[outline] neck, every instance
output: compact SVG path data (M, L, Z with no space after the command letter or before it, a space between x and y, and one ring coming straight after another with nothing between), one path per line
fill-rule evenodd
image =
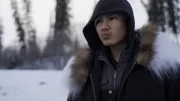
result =
M125 49L126 45L125 43L121 43L116 45L110 46L110 48L112 57L118 62L120 57L120 54L123 49Z

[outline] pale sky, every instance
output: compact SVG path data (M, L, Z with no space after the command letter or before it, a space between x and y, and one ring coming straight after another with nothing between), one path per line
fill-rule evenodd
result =
M38 43L43 44L48 34L49 28L49 21L51 14L54 14L55 0L32 0L32 15L34 23L35 28L36 26L37 33ZM4 31L3 40L3 44L6 46L13 44L17 42L16 35L16 29L14 24L14 20L12 17L12 10L10 5L10 1L12 0L0 0L0 18L4 19L3 20ZM73 17L71 19L71 23L72 25L85 24L89 19L91 15L94 5L96 0L70 0L71 2L70 4L71 10L70 12ZM129 0L133 7L135 16L136 24L136 28L138 28L145 24L146 23L148 18L145 10L140 2L140 0ZM78 28L78 32L75 33L77 33L82 34L82 28ZM21 4L22 0L16 0L20 3L18 4ZM23 9L22 5L19 5L19 6L21 10ZM20 13L23 15L23 14L21 11Z

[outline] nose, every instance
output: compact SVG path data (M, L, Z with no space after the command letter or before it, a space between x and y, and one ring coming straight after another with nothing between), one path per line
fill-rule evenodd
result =
M102 31L107 30L109 30L110 26L109 28L109 24L108 20L104 19L101 25L101 29Z

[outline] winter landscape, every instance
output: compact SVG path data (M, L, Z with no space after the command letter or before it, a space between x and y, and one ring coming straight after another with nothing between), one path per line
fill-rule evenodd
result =
M5 0L0 0L0 101L66 101L69 89L68 76L69 71L64 68L68 60L76 51L80 47L86 44L85 40L82 34L82 29L90 17L95 3L99 0L62 0L60 1L64 1L64 5L70 5L64 10L58 9L58 7L62 7L59 0ZM180 21L180 11L179 4L175 2L176 0L171 0L174 1L174 13L167 9L163 13L160 8L155 8L153 3L157 0L127 0L132 4L134 11L136 22L136 29L140 28L149 21L158 22L159 26L159 30L162 32L166 32L175 42L179 43ZM167 7L168 3L164 3L163 7ZM171 19L172 16L177 17L177 19ZM59 16L64 17L62 22ZM155 18L152 16L158 16L159 18ZM66 13L60 13L58 12L65 12ZM159 16L158 14L162 15L164 16ZM152 14L151 10L154 11ZM171 16L166 16L171 14ZM39 7L40 4L42 7Z
M66 99L68 92L68 85L64 76L65 76L62 71L48 71L44 70L36 71L16 70L9 71L7 70L1 70L0 73L0 101L66 101Z

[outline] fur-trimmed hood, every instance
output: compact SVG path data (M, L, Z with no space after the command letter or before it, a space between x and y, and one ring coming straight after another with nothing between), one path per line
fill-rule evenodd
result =
M140 29L139 31L141 38L140 50L137 57L137 63L138 63L145 66L146 67L154 73L161 79L163 79L164 76L169 76L173 74L175 74L180 70L178 66L176 66L180 64L180 46L177 45L174 41L169 38L169 35L168 35L164 33L158 33L156 28L157 27L151 24L148 24ZM73 88L72 86L75 86L74 89L71 89L72 92L76 91L77 92L79 88L77 87L81 87L86 81L86 77L88 76L88 70L87 68L88 60L90 53L91 52L89 48L83 48L85 49L80 49L76 54L76 55L72 57L65 68L65 70L68 69L70 74L70 86Z

